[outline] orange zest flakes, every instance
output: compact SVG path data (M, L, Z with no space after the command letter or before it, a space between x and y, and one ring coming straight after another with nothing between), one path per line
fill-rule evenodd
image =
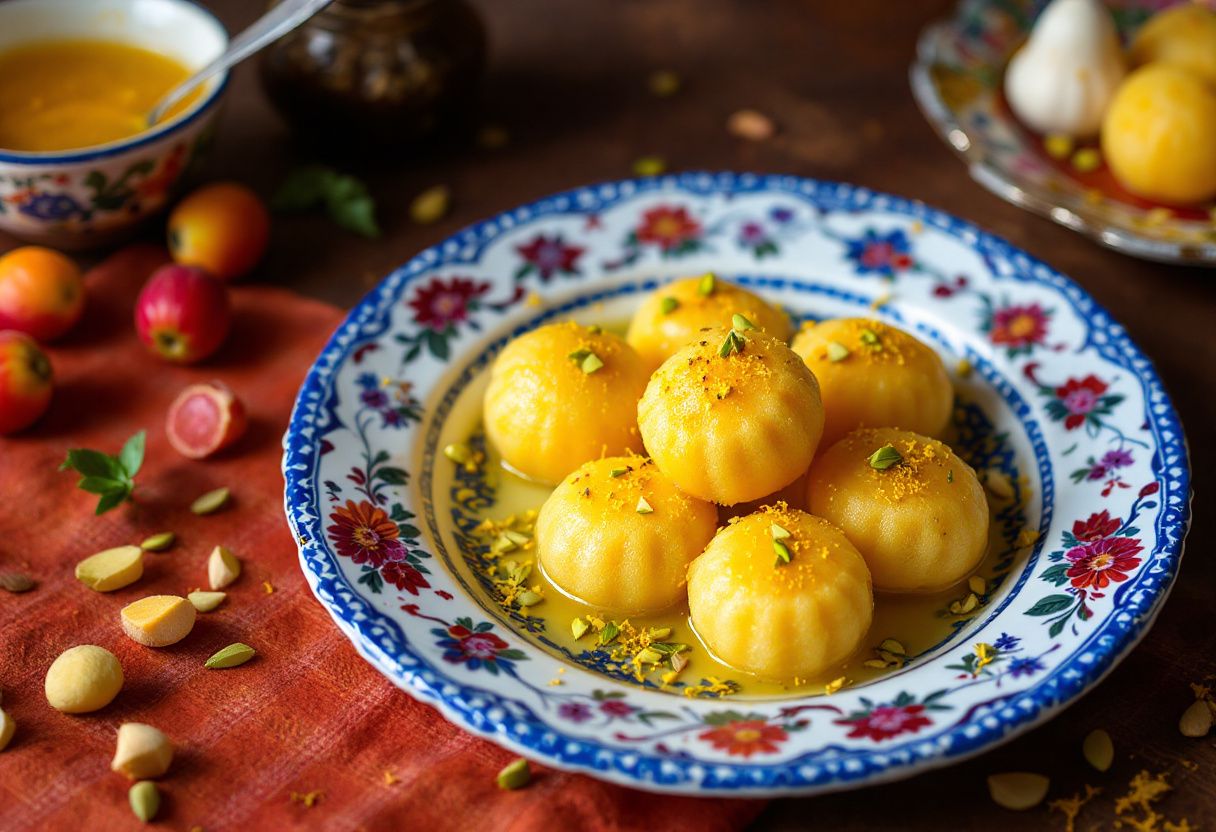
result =
M306 808L312 809L323 797L325 793L321 790L314 790L306 792L298 792L292 791L290 794L290 801L294 803L300 803Z
M1075 832L1076 826L1076 820L1083 807L1101 793L1101 789L1085 783L1084 793L1078 792L1071 797L1054 800L1048 803L1048 809L1060 812L1064 815L1065 821L1064 832Z
M1167 776L1164 772L1154 775L1146 770L1142 770L1130 780L1128 792L1114 802L1114 811L1116 816L1115 828L1127 828L1140 832L1180 832L1191 828L1188 821L1184 818L1177 823L1169 822L1153 807L1172 789L1167 780ZM1163 828L1159 825L1163 820L1167 825Z
M824 687L824 695L833 695L843 688L848 682L847 678L842 676L827 683Z
M976 658L973 670L973 676L977 677L985 667L989 665L996 659L998 652L992 645L980 642L975 644L975 652Z
M401 781L391 770L386 769L383 773L383 781L386 786L391 786Z
M273 593L275 590L275 588L269 580L265 580L262 585L264 592L268 595Z

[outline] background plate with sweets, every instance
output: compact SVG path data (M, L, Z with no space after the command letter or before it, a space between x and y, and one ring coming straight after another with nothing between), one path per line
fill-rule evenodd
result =
M1079 170L1068 161L1055 159L1045 150L1043 138L1028 131L1014 118L1001 92L1006 62L1025 39L1047 0L962 0L951 18L931 25L922 32L910 73L913 92L920 108L944 140L965 160L974 179L996 195L1081 233L1114 250L1145 259L1203 265L1216 265L1216 210L1215 206L1169 207L1146 201L1123 190L1103 164L1092 170ZM1124 42L1154 13L1175 3L1158 0L1107 0L1108 8Z
M353 309L307 375L285 441L286 513L300 545L301 565L315 594L364 656L386 676L457 724L542 762L649 790L746 795L812 793L902 777L978 753L1046 719L1099 681L1146 633L1176 576L1189 512L1189 472L1182 429L1151 365L1114 321L1071 281L996 237L919 203L846 185L787 177L720 173L601 184L549 197L477 224L407 262ZM446 444L477 439L479 394L488 364L511 336L553 319L624 322L643 294L669 279L709 271L752 288L802 318L873 314L912 331L959 369L952 443L986 478L995 510L996 543L986 584L974 603L940 610L948 635L869 677L849 680L833 694L809 685L780 695L730 692L687 673L671 686L635 683L588 640L576 650L536 608L506 604L485 570L490 543L475 531L484 516L496 516L498 474L447 459Z

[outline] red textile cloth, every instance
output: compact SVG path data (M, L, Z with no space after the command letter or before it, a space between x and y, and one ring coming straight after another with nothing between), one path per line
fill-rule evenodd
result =
M88 275L89 308L80 327L49 350L57 382L52 408L33 429L0 441L0 571L23 571L39 583L33 591L17 595L0 592L0 691L18 732L0 758L0 828L10 830L136 828L127 800L128 780L108 769L119 723L148 722L164 730L179 746L173 766L160 782L163 804L157 822L174 829L443 829L726 830L742 827L761 809L762 802L659 797L536 766L534 784L518 792L499 791L494 776L514 755L461 731L387 681L359 657L306 587L283 515L280 441L302 375L342 316L339 310L274 287L234 287L235 328L221 353L198 368L172 367L147 354L134 336L131 309L138 287L166 257L160 249L141 245L118 253ZM120 607L148 594L183 594L206 583L206 557L221 542L242 558L244 570L221 608L200 618L186 640L163 650L140 647L121 633ZM162 425L167 406L185 384L221 378L246 402L251 426L242 441L212 461L188 462L169 448ZM123 665L126 682L114 703L94 714L65 715L48 707L42 683L50 662L69 646L92 643L111 649ZM115 451L141 427L148 430L147 457L137 480L136 501L95 519L94 497L75 489L76 475L56 472L68 446ZM144 578L117 592L97 594L73 579L73 566L84 556L164 530L176 531L180 542L166 553L146 553ZM255 646L258 658L238 669L211 671L202 666L209 654L236 640ZM231 487L234 501L220 514L196 518L187 509L193 498L221 484ZM319 792L311 808L291 796Z

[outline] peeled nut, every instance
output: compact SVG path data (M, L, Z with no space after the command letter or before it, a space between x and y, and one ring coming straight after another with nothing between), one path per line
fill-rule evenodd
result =
M1179 722L1179 730L1184 736L1196 738L1207 736L1213 725L1213 717L1212 710L1204 699L1196 699L1183 713Z
M988 776L988 787L993 801L1003 808L1018 811L1027 810L1036 806L1045 798L1050 785L1049 779L1043 775L1027 772L1008 772Z
M6 748L15 732L16 725L12 718L4 711L0 708L0 752Z
M222 592L212 592L197 590L186 595L188 599L198 612L209 612L214 610L226 599L226 593Z
M48 703L57 710L67 713L85 713L98 710L109 704L121 689L124 680L122 668L117 658L110 651L95 645L80 645L64 651L52 664L48 670L45 681L45 693Z
M154 779L166 773L173 758L174 748L171 742L164 733L152 726L140 723L124 723L119 727L115 755L111 764L112 770L123 774L133 780Z
M116 590L131 584L138 580L143 574L143 551L137 546L121 546L99 552L79 562L75 570L75 577L91 589L100 592L106 592Z
M144 598L123 608L121 612L122 625L127 635L138 643L148 646L159 647L175 644L187 636L194 626L197 613L195 607L183 597L169 595L158 595Z
M219 590L231 584L241 574L241 564L238 558L224 546L216 546L212 551L208 561L208 578L212 590Z

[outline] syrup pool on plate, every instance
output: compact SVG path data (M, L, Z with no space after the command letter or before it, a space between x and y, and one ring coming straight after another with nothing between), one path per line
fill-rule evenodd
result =
M873 624L861 647L844 662L813 679L762 680L722 663L703 645L690 623L686 603L656 615L626 616L589 606L567 595L550 582L537 565L528 513L538 511L552 489L525 479L508 470L492 447L487 447L480 425L481 400L488 382L488 370L482 369L458 395L443 425L435 453L432 495L439 504L451 503L451 510L437 510L438 517L451 517L456 527L442 530L454 535L457 567L466 584L482 604L516 632L554 655L555 668L570 662L617 680L690 696L783 696L830 691L840 685L857 685L896 671L950 638L985 608L987 599L1012 566L1013 540L1025 522L1019 507L998 502L990 529L990 544L974 579L941 592L921 594L876 594ZM965 422L973 436L968 443L953 435L945 439L979 471L988 466L966 447L974 443L980 456L990 455L1001 439L974 429L978 407L960 400L955 423ZM634 662L635 651L649 640L641 633L659 631L653 642L681 645L678 674L667 657L656 665ZM453 444L474 455L467 465L448 460L441 449ZM601 628L610 624L621 630L608 644L601 644ZM571 624L577 619L589 626L578 639Z

